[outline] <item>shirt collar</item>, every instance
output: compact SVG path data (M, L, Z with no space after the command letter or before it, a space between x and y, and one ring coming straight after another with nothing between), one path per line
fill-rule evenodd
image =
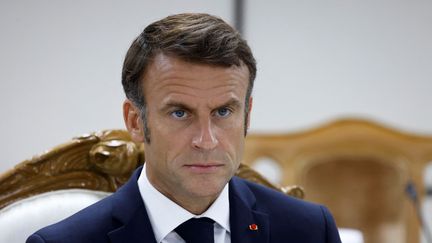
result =
M230 232L229 211L229 206L228 183L225 186L220 194L212 205L201 215L195 215L186 210L168 198L157 190L149 181L146 175L146 167L144 163L142 171L138 179L138 187L146 208L149 218L157 242L161 242L164 238L178 226L193 217L207 217L212 219L227 231Z

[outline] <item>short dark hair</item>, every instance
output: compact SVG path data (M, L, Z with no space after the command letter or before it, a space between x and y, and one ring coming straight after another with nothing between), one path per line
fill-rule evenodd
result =
M142 80L146 69L157 54L163 54L176 57L186 61L226 67L246 65L249 71L249 82L246 95L245 120L246 125L248 113L249 99L252 91L256 73L256 62L248 45L238 32L220 18L212 15L199 13L186 13L182 14L172 15L148 25L138 37L133 42L126 55L123 66L122 75L122 84L127 98L130 100L140 109L144 124L144 134L148 143L150 139L149 131L147 126L146 103L142 88L144 80ZM247 128L245 124L245 133Z

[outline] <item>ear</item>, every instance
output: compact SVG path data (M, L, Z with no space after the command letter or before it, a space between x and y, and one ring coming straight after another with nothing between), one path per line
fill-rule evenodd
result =
M246 119L247 119L247 124L246 122L247 128L247 130L249 130L250 124L250 119L253 102L253 99L251 95L249 98L249 105L247 109L248 109L248 115Z
M133 141L138 142L144 142L143 124L140 113L140 110L128 99L126 99L123 104L123 115L126 127L130 134Z

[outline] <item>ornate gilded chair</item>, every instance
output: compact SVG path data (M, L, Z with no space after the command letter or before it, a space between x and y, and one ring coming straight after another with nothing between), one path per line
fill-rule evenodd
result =
M91 204L105 197L115 191L127 181L133 171L144 163L144 146L134 143L127 132L122 130L107 130L78 137L29 160L24 161L11 170L0 176L0 227L5 229L0 236L0 242L24 242L27 236L43 226L56 222ZM246 165L241 165L237 173L240 177L257 182L290 195L303 198L303 191L298 187L279 187L272 184Z
M338 121L316 129L292 134L251 134L247 137L245 151L244 164L253 165L259 158L271 158L283 171L282 184L296 184L302 186L307 193L305 199L327 205L333 214L339 227L358 229L363 233L365 243L412 243L419 242L419 225L414 208L405 192L406 187L411 180L417 187L420 195L420 201L424 198L425 188L423 177L426 165L432 160L432 137L428 137L404 133L364 120L349 119Z

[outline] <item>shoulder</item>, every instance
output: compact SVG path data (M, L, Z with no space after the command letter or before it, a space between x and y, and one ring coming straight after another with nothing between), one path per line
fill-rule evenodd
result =
M297 210L301 209L308 210L318 210L322 205L306 201L284 194L280 192L259 184L248 181L237 177L233 177L233 183L236 187L246 187L253 195L257 205L265 208L269 210L282 210L293 209ZM241 190L245 191L244 188Z
M340 242L338 232L333 218L330 212L325 206L289 196L275 190L269 188L234 176L233 181L233 185L240 188L239 193L243 198L249 201L253 201L252 207L259 212L265 213L268 217L272 226L271 229L274 235L292 237L294 235L305 242Z

